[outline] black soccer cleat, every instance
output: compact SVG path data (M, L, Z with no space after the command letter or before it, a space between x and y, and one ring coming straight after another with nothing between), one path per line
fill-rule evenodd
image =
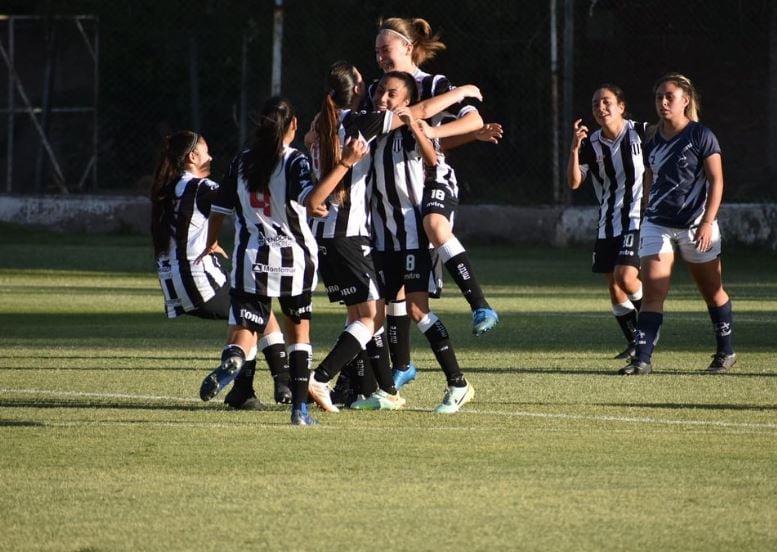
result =
M641 362L635 359L633 359L628 365L618 371L618 374L623 375L629 376L636 375L649 375L652 371L652 365L649 363Z
M274 381L274 399L277 404L291 404L292 400L292 394L291 390L288 385L288 382L280 381L276 378Z
M722 352L718 352L712 355L713 360L705 372L712 374L720 374L726 372L736 364L736 353L728 354Z
M623 351L615 356L614 359L621 360L633 360L636 355L636 346L632 343Z
M233 409L240 410L264 410L266 407L257 397L253 389L244 389L234 386L233 387L224 399L224 403Z
M222 361L220 365L203 380L200 390L200 396L203 401L208 401L214 398L223 389L233 381L234 381L241 369L244 363L244 359L239 356L230 356Z

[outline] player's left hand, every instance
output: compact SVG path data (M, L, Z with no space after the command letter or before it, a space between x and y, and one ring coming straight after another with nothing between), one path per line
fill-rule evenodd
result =
M435 134L434 127L430 126L425 120L420 119L416 121L416 126L426 138L432 140L436 138Z
M702 222L696 229L694 240L696 244L696 249L702 253L710 250L712 246L712 242L713 228L711 223L706 222Z

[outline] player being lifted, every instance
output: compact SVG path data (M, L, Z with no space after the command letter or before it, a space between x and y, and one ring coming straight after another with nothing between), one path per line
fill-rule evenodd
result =
M350 406L356 409L393 410L405 405L394 385L383 336L384 299L372 258L372 238L367 179L370 163L361 159L360 153L366 153L366 143L399 127L405 122L404 112L412 109L403 106L401 117L386 109L373 112L359 112L352 110L363 100L364 84L356 68L346 62L337 62L330 68L322 109L316 120L310 146L318 155L322 178L308 199L311 213L319 216L312 221L314 234L318 240L321 274L332 302L344 301L348 310L347 325L333 349L316 369L310 383L309 393L320 406L328 411L337 411L336 406L332 403L328 384L344 366L366 348L369 358L368 363L373 370L378 389ZM417 117L429 117L470 96L481 97L476 87L467 85L412 107ZM341 146L348 141L351 145L341 152Z
M488 303L478 282L467 252L453 233L454 214L458 203L458 187L454 171L439 151L437 163L427 174L422 203L423 227L428 238L471 308L473 320L473 333L479 336L493 328L498 322L498 316ZM424 19L389 18L380 23L375 43L375 55L379 66L384 72L399 71L410 73L416 81L420 101L451 90L453 86L445 76L428 74L420 69L420 65L429 60L446 47ZM430 120L432 128L424 127L428 138L442 139L467 135L472 139L495 141L495 136L501 136L501 126L490 124L485 136L473 134L484 131L483 121L475 106L464 101ZM415 366L410 362L409 345L409 320L400 301L388 305L389 333L395 371L394 378L398 388L415 378ZM453 120L442 124L447 119Z

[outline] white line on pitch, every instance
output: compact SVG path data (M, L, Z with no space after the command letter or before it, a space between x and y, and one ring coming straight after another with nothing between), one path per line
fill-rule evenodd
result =
M459 415L473 414L512 417L527 417L551 419L579 420L592 421L606 421L630 423L699 426L756 429L777 429L777 424L769 423L760 424L756 423L717 421L693 420L671 420L648 417L632 417L597 415L585 415L539 412L517 411L486 411L466 409L461 411ZM31 389L18 389L0 388L0 393L36 394L104 398L117 398L141 400L163 400L189 403L193 402L202 403L199 399L191 398L145 395L47 390ZM429 412L429 409L413 407L404 410L416 412Z

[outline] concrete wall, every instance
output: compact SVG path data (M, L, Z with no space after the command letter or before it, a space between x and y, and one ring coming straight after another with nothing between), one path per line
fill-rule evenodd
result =
M524 207L489 205L460 206L455 219L456 235L466 243L496 243L549 245L559 247L570 245L590 245L595 237L597 210L595 206L577 207ZM147 198L140 196L92 196L88 195L54 196L24 196L0 195L0 221L24 225L44 226L59 231L115 232L120 231L146 233L149 227L149 203ZM777 204L724 204L718 217L726 244L757 246L777 251Z

